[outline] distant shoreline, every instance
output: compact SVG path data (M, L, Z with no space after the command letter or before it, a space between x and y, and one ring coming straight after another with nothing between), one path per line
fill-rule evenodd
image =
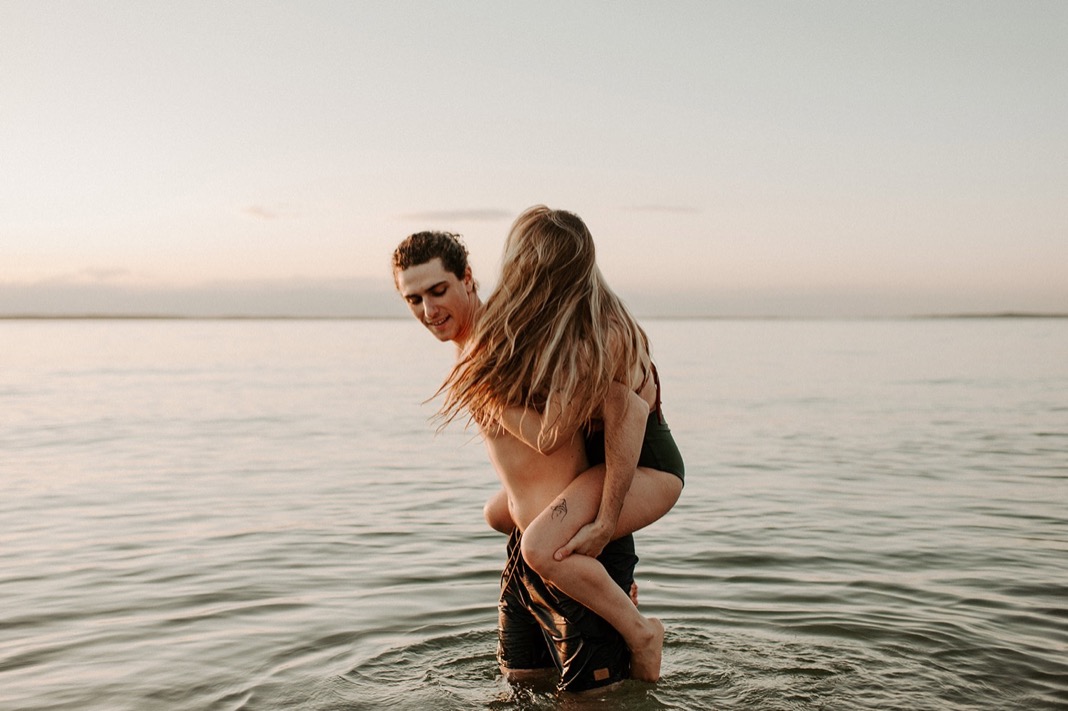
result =
M685 321L895 321L922 320L1003 320L1068 319L1068 313L1014 312L992 312L988 313L958 313L936 314L832 316L736 315L639 315L641 320L662 321L678 320ZM409 316L370 316L364 315L334 316L254 315L187 315L165 314L10 314L0 316L0 321L230 321L394 321L409 320Z

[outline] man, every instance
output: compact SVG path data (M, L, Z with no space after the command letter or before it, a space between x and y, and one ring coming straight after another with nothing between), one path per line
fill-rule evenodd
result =
M520 552L519 535L508 515L502 492L485 505L486 520L494 529L511 534L499 605L499 637L498 656L504 676L513 681L544 674L555 667L561 671L560 688L567 691L584 691L616 683L629 676L629 652L619 633L599 617L547 584L527 566ZM395 250L392 261L395 286L416 318L441 341L452 341L460 352L470 336L482 305L464 247L458 236L442 232L420 232L407 237ZM558 494L576 475L573 449L545 456L503 431L485 436L490 456L505 483L519 478L543 482L543 486L558 487L552 494ZM614 395L605 406L606 432L612 437L608 448L622 451L624 459L634 456L629 466L632 472L638 449L618 442L641 443L646 421L639 408L627 407L624 400L632 394L624 390ZM635 557L632 536L627 535L609 543L598 557L615 582L624 590L632 590Z

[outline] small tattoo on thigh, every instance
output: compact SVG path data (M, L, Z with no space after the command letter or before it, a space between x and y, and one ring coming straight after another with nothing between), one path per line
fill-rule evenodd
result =
M561 499L559 503L553 506L551 510L551 518L555 520L559 518L561 519L565 517L567 513L567 508L566 499Z

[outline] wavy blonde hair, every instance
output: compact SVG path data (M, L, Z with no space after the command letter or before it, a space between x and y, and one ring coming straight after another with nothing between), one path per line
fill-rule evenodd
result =
M506 240L499 283L489 297L462 355L438 392L445 392L445 401L439 413L445 425L465 410L482 426L499 425L505 408L518 405L546 412L553 405L570 404L576 422L585 423L598 412L614 379L627 382L638 368L646 376L649 359L648 337L616 294L609 288L595 262L595 247L589 229L577 215L539 205L525 210L515 221ZM543 425L543 433L558 434L559 421Z

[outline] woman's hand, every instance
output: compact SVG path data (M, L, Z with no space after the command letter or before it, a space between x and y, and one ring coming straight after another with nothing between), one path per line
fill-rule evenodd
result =
M555 552L554 557L558 562L574 553L594 557L598 556L611 539L615 527L600 521L596 520L585 525L562 547Z

